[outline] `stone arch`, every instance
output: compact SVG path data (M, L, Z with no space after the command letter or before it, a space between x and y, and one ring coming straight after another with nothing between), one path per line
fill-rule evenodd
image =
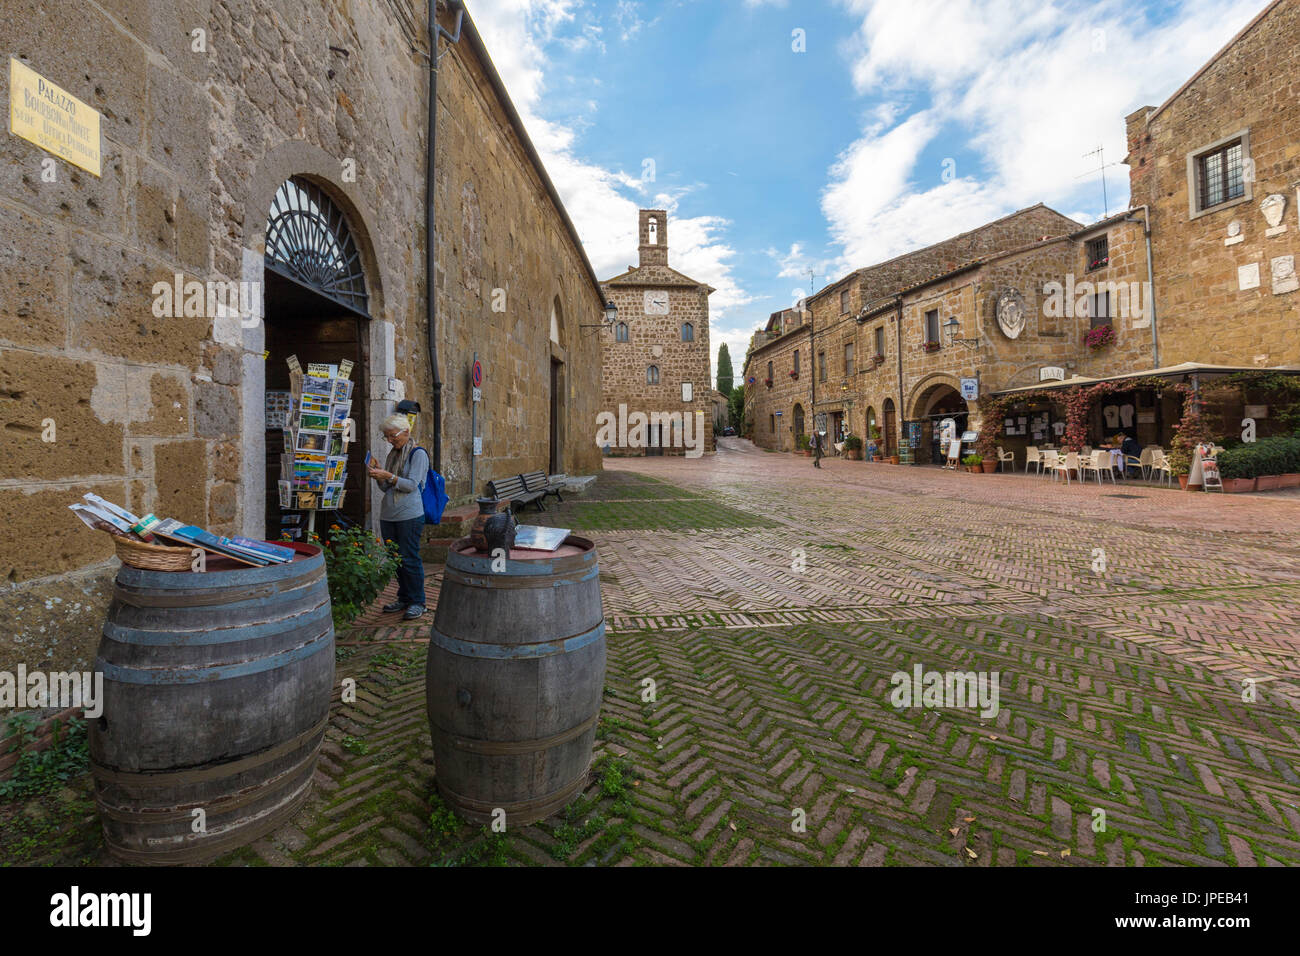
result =
M791 411L791 421L792 433L796 442L800 434L805 434L807 425L805 412L801 403L795 402Z
M563 304L558 293L553 299L550 317L550 341L558 345L562 344L564 340L565 325Z
M941 387L945 386L960 394L961 390L960 380L950 374L942 373L934 373L919 380L911 389L906 406L908 420L918 420L928 415L930 406L941 391Z
M265 317L264 259L266 250L266 232L274 198L284 181L297 177L315 184L344 214L361 263L368 300L368 341L364 342L369 375L380 380L396 375L393 324L386 320L386 274L374 242L372 225L380 220L377 211L360 191L358 183L340 182L339 160L313 144L293 139L269 149L242 184L227 184L236 194L235 220L240 226L238 251L220 243L214 247L216 273L248 283L259 292L255 299L258 318ZM266 366L261 357L266 347L266 328L261 320L249 328L236 321L214 326L213 336L217 343L242 352L241 391L245 398L242 411L240 524L244 534L256 538L264 537L266 441L261 397L266 387ZM357 421L360 442L379 433L383 419L394 410L391 402L370 401L366 421ZM371 522L377 531L378 509L371 506ZM415 383L409 384L408 393L416 392Z

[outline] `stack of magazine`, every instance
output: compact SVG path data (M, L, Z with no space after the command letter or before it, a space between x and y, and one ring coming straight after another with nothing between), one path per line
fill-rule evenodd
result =
M185 525L173 519L159 519L150 514L142 518L96 495L87 493L82 502L71 504L70 508L87 526L116 536L151 544L176 544L227 557L244 564L260 567L291 562L297 553L291 548L240 537L230 538L219 536L193 525Z
M335 510L343 507L348 443L354 438L350 424L353 384L349 378L354 364L345 360L336 365L310 363L305 374L296 356L288 358L292 388L290 393L278 393L274 403L268 398L268 414L282 415L283 449L278 487L280 510ZM268 418L268 426L276 427L275 419Z

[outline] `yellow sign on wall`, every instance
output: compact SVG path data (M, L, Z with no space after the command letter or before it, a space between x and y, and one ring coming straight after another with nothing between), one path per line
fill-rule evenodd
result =
M10 128L11 132L97 176L101 176L100 113L21 63L16 58L10 57Z

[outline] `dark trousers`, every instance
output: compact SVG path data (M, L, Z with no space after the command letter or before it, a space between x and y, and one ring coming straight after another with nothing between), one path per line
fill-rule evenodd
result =
M398 585L397 601L407 605L425 605L425 582L420 550L426 518L422 515L405 521L380 521L381 534L385 542L392 541L397 544L402 563L397 571Z

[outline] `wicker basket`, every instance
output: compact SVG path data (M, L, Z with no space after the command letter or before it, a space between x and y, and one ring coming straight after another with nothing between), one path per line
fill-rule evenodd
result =
M189 572L192 568L192 552L189 548L154 545L136 541L126 537L114 536L114 543L117 556L124 564L137 568L147 570L178 572Z

